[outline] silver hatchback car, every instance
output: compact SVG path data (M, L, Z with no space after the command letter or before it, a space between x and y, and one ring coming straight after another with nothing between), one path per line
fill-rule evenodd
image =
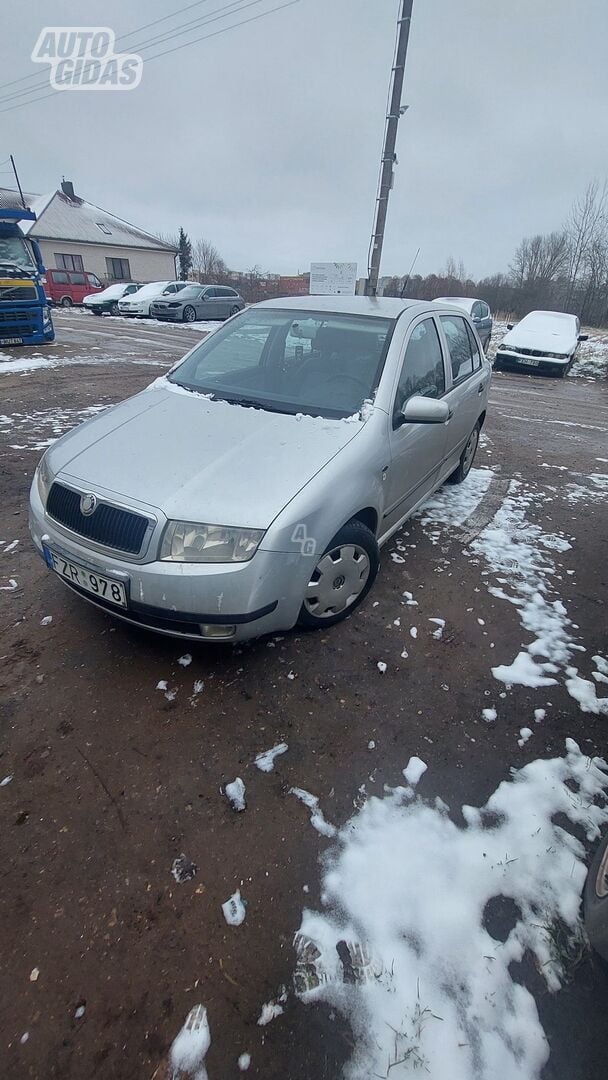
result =
M460 310L433 303L380 298L334 296L278 299L248 308L199 343L171 371L142 392L109 409L65 435L47 450L36 471L30 494L30 528L36 546L48 565L75 593L124 620L165 634L200 641L236 641L294 627L327 627L348 615L370 590L379 568L379 548L444 480L463 481L471 466L486 413L491 372L470 319Z

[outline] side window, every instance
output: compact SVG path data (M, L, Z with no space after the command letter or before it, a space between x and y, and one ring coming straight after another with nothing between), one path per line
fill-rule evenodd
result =
M435 323L432 319L426 319L415 326L407 345L395 400L393 414L394 418L398 415L406 401L414 394L435 398L441 397L445 391L445 374L441 347Z
M68 276L67 272L55 271L54 270L52 279L54 283L59 284L68 284Z
M73 273L69 275L71 284L76 285L86 285L86 278L84 273Z
M206 291L205 295L208 297L217 297L219 292L218 288L213 287L209 287Z
M480 370L482 363L480 351L474 335L469 326L467 324L467 329L473 360L473 370Z
M490 314L489 307L484 301L480 303L481 310L481 314L482 318L488 318Z
M484 318L483 306L480 302L476 302L472 307L472 311L471 313L473 318Z
M86 276L87 278L87 283L92 286L96 288L101 287L101 282L99 278L93 273L88 272Z
M448 315L440 316L444 332L447 340L454 384L462 381L473 373L473 360L468 330L464 318Z

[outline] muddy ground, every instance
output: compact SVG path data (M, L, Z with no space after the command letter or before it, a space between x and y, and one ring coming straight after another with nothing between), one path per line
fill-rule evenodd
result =
M306 807L285 793L291 784L316 793L329 820L340 826L351 815L363 782L369 794L398 782L410 755L419 754L429 767L418 788L423 796L439 795L452 806L483 802L514 765L563 752L564 738L574 736L588 754L607 753L606 718L581 711L560 683L548 691L515 686L501 702L499 722L488 726L480 714L500 689L489 668L512 660L527 636L514 608L480 589L480 566L463 554L468 530L456 530L446 550L435 545L419 520L409 525L407 561L396 564L385 547L378 584L356 614L324 635L294 632L239 648L194 646L130 629L82 602L46 569L29 540L26 497L36 463L47 441L87 416L86 410L117 401L141 389L200 338L201 331L59 313L56 347L57 366L0 372L1 454L0 551L0 777L14 776L0 791L1 913L0 1028L3 1078L152 1080L191 1006L202 1000L208 1008L213 1040L206 1062L211 1080L239 1075L236 1057L245 1050L253 1056L249 1075L270 1080L336 1078L353 1045L348 1025L325 1007L305 1006L290 996L283 1015L262 1029L256 1022L263 1005L292 983L293 941L304 905L319 907L320 856L331 843L311 827ZM563 485L608 472L607 382L592 376L556 380L516 374L495 374L484 442L477 463L497 467L471 528L478 531L491 520L510 478L521 476L555 492L529 516L548 530L576 537L571 549L561 554L560 594L588 656L608 649L606 502L566 500ZM563 991L551 996L533 968L520 974L533 988L552 1051L543 1080L605 1080L605 1024L608 984L605 967L586 956ZM247 783L248 809L235 815L219 793L220 784L238 775ZM236 929L225 924L220 905L239 886L248 903L246 922ZM252 766L256 754L284 740L290 747L267 775ZM199 866L195 878L178 885L170 865L183 852ZM548 715L525 746L518 746L518 731L541 706ZM426 620L439 614L447 623L443 639L432 638ZM419 609L402 607L404 589L417 596ZM178 692L170 702L156 687L161 679ZM4 352L24 361L37 350L15 349ZM413 641L406 632L412 623L428 627ZM187 651L194 657L188 668L176 662Z

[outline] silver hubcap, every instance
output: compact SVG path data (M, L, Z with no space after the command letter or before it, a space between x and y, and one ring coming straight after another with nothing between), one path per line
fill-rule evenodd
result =
M463 471L465 475L469 472L476 452L478 440L478 432L476 428L472 433L465 449L463 459Z
M351 544L337 547L323 555L317 564L307 587L304 602L305 609L311 614L319 618L328 618L343 611L354 603L364 589L370 573L370 563L368 555L363 548Z
M194 321L195 317L195 312L193 308L188 307L185 309L184 316L186 321Z

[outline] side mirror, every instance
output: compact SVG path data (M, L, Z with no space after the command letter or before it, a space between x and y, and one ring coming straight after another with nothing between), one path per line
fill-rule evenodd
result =
M580 334L578 337L578 341L581 342L587 341L589 335L585 334Z
M398 426L407 423L434 424L446 423L450 416L450 411L447 401L439 400L418 395L413 395L406 402L397 416Z
M515 324L507 323L507 330L509 331L513 329Z

